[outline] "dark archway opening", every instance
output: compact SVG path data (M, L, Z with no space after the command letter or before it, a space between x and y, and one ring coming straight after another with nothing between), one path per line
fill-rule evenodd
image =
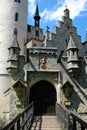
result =
M49 82L45 81L41 80L43 81L40 81L34 85L32 87L30 90L30 100L29 98L30 102L34 101L34 114L37 115L50 114L54 114L55 110L56 96L56 92L55 87L51 84Z

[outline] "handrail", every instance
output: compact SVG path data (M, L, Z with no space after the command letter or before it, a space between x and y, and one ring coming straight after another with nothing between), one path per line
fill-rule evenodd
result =
M34 110L34 106L33 102L28 106L27 106L25 110L12 120L11 122L1 129L2 130L22 130L29 129L31 125L31 123L33 119Z
M69 130L70 126L70 115L69 111L67 111L64 107L57 103L56 104L56 114L58 117L64 128L67 128L65 129Z
M72 118L73 122L73 126L74 130L77 130L78 126L79 125L80 125L80 129L83 130L85 130L87 127L87 122L86 122L83 120L77 115L71 112L70 115Z
M87 126L87 122L86 122L79 117L79 116L72 112L71 112L62 106L60 104L56 103L56 113L58 117L59 118L63 125L66 130L79 130L77 129L82 130L86 130Z

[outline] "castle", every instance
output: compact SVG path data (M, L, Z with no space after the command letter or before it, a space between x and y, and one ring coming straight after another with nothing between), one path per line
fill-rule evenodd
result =
M58 25L54 27L54 32L50 32L47 26L47 29L45 36L43 34L43 29L40 28L40 18L38 4L36 6L36 11L34 17L34 26L30 25L27 25L28 7L28 0L20 1L22 0L15 0L13 1L7 0L7 2L4 0L0 4L0 17L1 15L0 22L0 113L1 117L5 117L6 119L11 120L27 106L30 102L34 101L35 107L35 114L40 114L49 113L54 111L56 102L66 107L70 110L74 111L78 113L86 113L87 111L87 53L87 40L82 45L81 38L77 33L77 28L73 26L72 19L70 19L70 12L67 7L64 11L64 15Z

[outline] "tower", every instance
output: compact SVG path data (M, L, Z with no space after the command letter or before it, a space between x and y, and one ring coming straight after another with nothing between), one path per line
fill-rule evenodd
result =
M76 76L79 71L79 66L78 62L79 64L78 59L78 49L73 39L72 34L70 34L70 39L68 43L67 50L67 66L68 72L75 76Z
M67 18L71 17L69 15L69 10L66 5L66 9L64 11L64 16Z
M36 6L36 10L34 18L35 22L35 26L34 24L35 28L35 38L38 39L39 39L39 31L40 21L40 17L39 13L38 4Z
M17 33L17 38L20 48L20 54L24 54L24 41L26 40L27 34L27 20L28 4L28 0L12 0L14 1L10 0L4 0L0 2L0 18L1 16L0 21L0 98L1 96L0 100L0 104L2 104L1 101L4 102L3 99L3 93L9 89L11 85L11 77L7 69L9 64L8 60L9 56L9 49L11 50L13 44L14 38L14 33L16 29ZM3 108L1 108L0 113L2 109Z

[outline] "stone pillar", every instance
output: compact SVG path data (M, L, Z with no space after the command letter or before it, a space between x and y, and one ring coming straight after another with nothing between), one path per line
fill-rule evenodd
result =
M61 88L62 86L61 82L59 82L57 86L57 103L61 104L63 100L63 96Z

